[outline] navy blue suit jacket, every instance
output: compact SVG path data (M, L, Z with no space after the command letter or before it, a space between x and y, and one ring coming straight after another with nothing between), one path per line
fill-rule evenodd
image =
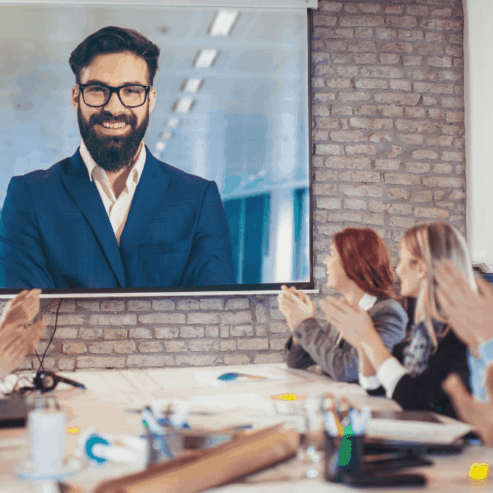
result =
M0 220L0 288L95 288L172 287L235 284L228 223L216 184L196 176L188 174L154 158L146 147L147 157L118 246L110 221L95 184L91 181L78 149L71 158L64 159L47 170L39 170L11 179Z

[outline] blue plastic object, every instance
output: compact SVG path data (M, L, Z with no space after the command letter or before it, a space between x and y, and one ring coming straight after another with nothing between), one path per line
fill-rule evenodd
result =
M225 381L234 380L243 375L243 374L232 372L230 373L226 373L218 377L218 381L219 380Z
M92 460L100 463L105 462L106 462L107 459L100 457L98 457L92 453L92 448L97 444L109 445L109 442L103 438L95 434L91 436L90 436L88 440L86 442L86 453L88 457Z
M483 273L481 274L484 279L491 284L493 284L493 273Z

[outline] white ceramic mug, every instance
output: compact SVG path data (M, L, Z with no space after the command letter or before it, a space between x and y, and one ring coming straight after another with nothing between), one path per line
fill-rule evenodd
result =
M42 474L53 474L60 471L65 452L66 417L64 412L45 409L35 409L29 413L28 423L31 457L34 472Z

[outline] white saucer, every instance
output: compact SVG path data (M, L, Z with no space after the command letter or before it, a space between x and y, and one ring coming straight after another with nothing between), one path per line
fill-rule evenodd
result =
M15 471L18 477L24 480L32 481L43 480L59 480L71 476L81 469L82 465L82 461L74 456L70 456L66 458L59 471L48 473L41 473L34 470L31 459L24 461Z

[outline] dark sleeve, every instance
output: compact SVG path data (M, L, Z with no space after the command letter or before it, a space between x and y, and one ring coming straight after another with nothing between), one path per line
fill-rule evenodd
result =
M229 227L226 215L216 183L211 181L207 188L199 216L190 256L179 286L193 286L226 285L235 284L235 277L233 265Z
M35 215L27 189L22 177L13 177L9 184L0 219L0 288L55 288L54 283L46 261Z
M457 373L466 387L470 390L469 379L470 374L467 359L467 351L465 346L455 335L451 329L439 345L437 352L430 357L428 367L422 374L414 376L408 374L403 376L396 385L392 397L405 410L426 410L439 412L454 417L455 413L448 397L442 389L442 383L450 373Z
M409 344L409 340L407 339L395 345L392 351L393 356L402 364L403 364L404 359L405 355L405 351Z
M302 365L297 368L304 368L313 364L321 365L323 371L338 381L353 382L358 381L359 377L357 350L344 340L336 344L339 335L338 331L329 325L328 328L322 328L315 319L308 319L301 323L294 333L300 344L291 348L292 355L287 356L287 361L291 360L292 364ZM376 303L369 312L376 330L387 348L391 351L394 345L404 337L406 325L408 319L406 313L396 300L386 299Z
M337 381L351 381L353 382L358 380L358 366L357 353L356 349L343 340L340 344L336 344L340 332L328 325L327 328L322 327L315 319L311 318L302 322L296 329L294 334L300 345L291 349L291 351L295 351L293 358L298 364L302 364L305 366L297 366L298 368L310 366L310 364L317 364L321 366L323 371ZM304 353L301 352L300 347L303 349Z
M285 362L289 368L304 369L316 364L307 351L299 344L294 344L292 335L288 340L285 345Z

